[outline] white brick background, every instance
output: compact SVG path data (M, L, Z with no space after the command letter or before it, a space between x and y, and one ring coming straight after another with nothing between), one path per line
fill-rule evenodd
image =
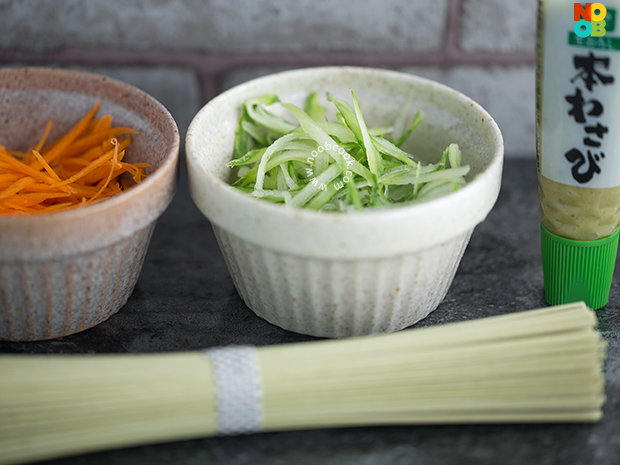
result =
M496 120L504 133L507 157L534 157L535 146L534 109L534 56L537 0L423 0L332 0L105 0L0 0L0 66L33 65L81 67L115 77L144 89L170 109L184 134L190 120L206 99L223 90L253 77L296 67L329 64L345 64L387 67L431 78L460 90L484 106Z

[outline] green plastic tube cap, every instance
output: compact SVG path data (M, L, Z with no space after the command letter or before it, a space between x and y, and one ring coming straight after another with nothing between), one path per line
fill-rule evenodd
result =
M541 248L546 301L551 305L557 305L580 301L584 301L591 309L598 309L607 304L609 297L617 253L620 230L619 228L610 236L595 241L580 241L567 239L556 235L550 232L541 224Z

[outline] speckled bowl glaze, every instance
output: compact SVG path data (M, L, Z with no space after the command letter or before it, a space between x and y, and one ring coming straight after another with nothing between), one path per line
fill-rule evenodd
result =
M395 331L413 324L432 312L446 295L473 230L489 213L499 194L503 161L503 140L497 125L483 108L467 97L443 85L408 74L378 69L345 67L303 69L275 74L247 82L221 94L201 109L191 123L186 138L186 151L190 190L194 202L211 222L238 293L256 314L276 325L295 332L317 336L340 337ZM390 125L411 94L415 109L422 109L423 121L403 148L427 162L438 161L445 147L454 141L459 144L463 154L463 163L471 165L470 182L456 193L423 203L387 209L374 209L353 213L333 213L298 210L256 199L233 188L226 182L230 174L225 165L232 157L235 130L243 100L268 93L276 93L281 100L301 106L309 93L316 90L324 98L325 91L351 102L350 89L355 90L368 125Z
M97 115L112 114L114 125L128 126L137 130L125 157L131 162L148 162L153 168L143 182L114 197L86 207L47 214L24 216L0 215L0 340L29 341L53 338L76 333L100 323L115 313L126 303L137 281L156 220L169 204L175 192L178 176L179 133L175 122L167 110L151 96L130 85L104 76L76 71L47 68L0 69L0 135L3 145L11 149L26 150L40 137L48 120L55 122L48 140L52 141L73 126L98 101L102 104Z

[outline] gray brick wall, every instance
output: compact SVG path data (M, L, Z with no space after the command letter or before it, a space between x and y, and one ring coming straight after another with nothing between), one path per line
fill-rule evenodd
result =
M536 0L438 0L432 3L425 0L360 0L349 2L342 0L105 0L0 0L0 67L26 65L78 67L116 77L144 89L170 109L183 134L192 117L205 102L223 90L253 77L292 68L322 65L358 65L391 68L432 78L458 89L483 105L497 121L504 133L507 157L534 157L534 59Z
M495 52L529 52L534 53L536 38L536 17L538 0L521 0L517 1L495 0L463 0L460 44L464 52L482 51Z
M59 47L98 47L146 49L156 48L177 50L192 49L216 53L253 53L354 50L364 52L432 52L440 49L447 16L448 0L435 0L431 8L426 1L392 0L385 2L375 0L339 1L293 0L174 0L170 1L154 0L133 1L121 0L24 0L18 1L3 1L0 5L0 30L18 30L20 34L0 34L0 48L23 47L36 50L46 50Z

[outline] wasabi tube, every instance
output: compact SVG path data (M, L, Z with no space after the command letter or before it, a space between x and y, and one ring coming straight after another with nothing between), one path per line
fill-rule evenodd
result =
M540 0L539 5L537 59L537 152L541 229L541 242L546 300L552 305L583 300L592 308L600 308L608 301L617 250L620 221L620 87L620 35L616 26L617 14L620 10L620 0L584 4L555 0Z

